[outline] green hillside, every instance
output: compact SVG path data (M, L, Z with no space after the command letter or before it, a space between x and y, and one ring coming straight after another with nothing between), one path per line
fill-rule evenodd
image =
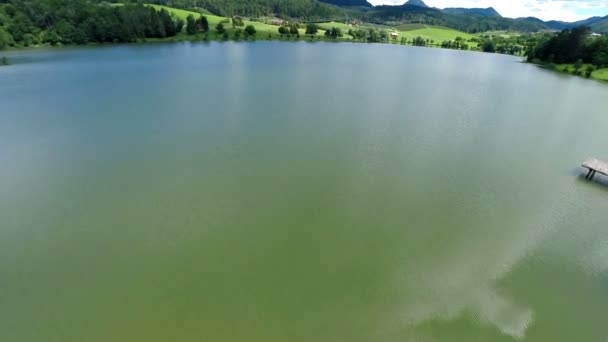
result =
M244 20L244 25L251 25L255 27L257 32L257 36L261 38L269 38L269 34L271 38L276 38L280 36L278 32L278 26L264 23L256 21ZM200 18L201 13L185 10L159 5L150 4L146 5L154 8L157 10L165 9L170 13L184 20L190 15L192 15L196 18ZM205 14L209 22L211 30L210 34L214 36L214 28L222 21L230 35L234 30L230 23L230 19L225 17L214 15ZM320 29L316 36L324 36L324 31ZM305 35L305 28L300 28L299 30L301 35ZM182 36L186 34L184 33L179 35Z
M475 36L464 32L442 27L436 27L425 25L416 24L411 26L402 25L395 28L399 33L399 38L404 37L409 40L419 37L434 41L438 44L447 40L454 40L458 37L468 40ZM319 23L318 25L321 29L316 36L323 36L325 30L335 27L340 28L344 34L343 41L351 38L346 34L351 28L363 29L371 27L389 29L389 27L377 26L368 26L366 25L354 27L350 25L338 22ZM255 21L249 21L245 20L246 25L252 24L256 29L260 37L265 38L269 34L275 39L278 35L278 26L263 23ZM195 12L158 5L149 5L158 10L165 9L171 13L185 20L186 17L191 14L197 18L200 14ZM206 15L212 28L220 22L228 20L226 17L211 15ZM305 28L300 28L300 35L305 35ZM225 26L230 30L231 26L229 24Z
M452 29L440 27L426 26L425 27L409 30L401 31L398 29L400 36L406 37L408 39L412 39L419 36L425 39L433 40L440 43L442 41L454 40L458 37L468 40L475 37L473 35L463 32Z

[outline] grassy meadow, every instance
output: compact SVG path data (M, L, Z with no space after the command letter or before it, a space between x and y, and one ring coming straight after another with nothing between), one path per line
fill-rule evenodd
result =
M411 40L419 36L425 39L434 41L434 44L441 44L442 41L452 41L459 37L463 38L469 46L476 46L476 43L468 42L469 39L474 38L474 36L470 34L452 29L441 27L429 26L425 25L422 27L417 27L409 30L409 26L407 30L400 30L400 26L396 28L399 34L399 38L404 37L409 40Z
M608 82L608 68L602 68L604 69L599 69L593 72L591 76L593 78L599 80Z
M603 81L608 81L608 68L594 70L591 74L590 78ZM577 75L577 70L574 64L560 64L555 66L555 70L562 72ZM584 77L584 72L587 68L591 68L594 66L590 64L582 64L579 70L581 71Z
M337 22L318 23L320 29L316 35L319 38L324 38L325 31L334 27L341 29L344 35L340 40L351 40L351 38L347 33L349 29L354 28L363 29L372 27L391 30L399 33L399 41L403 36L410 41L419 36L432 41L437 45L446 40L453 40L457 37L461 37L467 41L475 36L467 33L447 28L431 26L420 24L404 24L394 28L386 26L379 27L366 25L354 27L348 24ZM257 30L256 39L287 39L278 33L278 26L264 23L256 21L244 20L245 25L253 25ZM210 31L206 38L213 40L221 38L215 31L215 26L223 21L228 33L231 37L234 30L228 18L209 14L205 14L209 22L210 27ZM175 16L181 18L185 21L188 15L192 15L197 19L201 13L159 5L151 4L147 6L153 7L158 10L165 9ZM175 38L176 40L201 39L206 34L198 34L194 36L188 36L184 31ZM301 37L305 35L305 28L304 25L299 29ZM477 44L467 42L472 49Z
M545 63L538 61L534 61L533 63L549 69L564 73L583 77L587 77L586 72L589 68L594 68L594 66L590 64L582 64L580 68L577 70L574 64L553 64ZM588 78L589 78L601 81L608 82L608 68L603 68L592 71Z
M278 26L255 21L244 20L244 24L254 26L257 32L256 37L258 39L277 39L282 37L278 32ZM209 39L214 39L219 38L220 35L215 32L215 28L219 23L223 22L228 33L231 37L234 30L229 18L208 14L203 14L208 18L210 30L209 35ZM196 19L200 17L201 13L164 6L160 5L150 4L149 5L157 10L164 9L177 17L182 18L185 22L188 15L193 15ZM316 36L320 37L324 37L325 30L319 30ZM178 39L186 37L192 37L183 32L178 35ZM301 35L305 35L305 27L301 27L299 30ZM194 35L197 36L202 36L205 34Z

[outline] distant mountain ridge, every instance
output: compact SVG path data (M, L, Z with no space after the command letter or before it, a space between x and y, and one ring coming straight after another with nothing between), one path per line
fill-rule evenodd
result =
M428 8L429 6L424 3L424 1L420 0L410 0L403 4L406 5L415 6Z
M444 8L443 11L447 13L453 14L470 15L479 15L489 17L502 17L499 12L498 12L492 7L487 8Z
M568 22L553 20L548 21L544 21L538 18L534 17L518 18L518 20L522 20L537 23L541 23L547 27L547 29L555 30L560 31L565 29L576 28L574 27L585 26L590 27L592 31L599 33L608 33L608 16L601 17L600 16L590 17L590 18L574 22Z
M373 7L373 5L366 0L318 0L321 2L334 5L336 6L347 7Z
M368 13L367 17L373 20L381 20L415 22L422 22L433 25L442 25L469 32L482 32L488 30L501 29L499 30L530 31L555 30L559 31L584 25L590 27L593 32L600 33L608 33L608 16L602 17L597 16L574 22L569 22L553 20L545 21L535 17L518 18L514 19L503 17L494 7L482 8L450 7L442 9L430 7L422 0L409 0L400 5L385 5L373 6L366 0L318 0L318 1L340 7L356 7L365 8Z
M426 25L443 26L470 33L504 30L526 32L536 32L550 30L560 30L585 25L590 27L596 33L608 33L608 17L593 17L573 23L558 21L544 21L534 17L513 19L503 17L493 8L451 8L441 9L429 7L423 0L410 0L400 5L387 5L373 6L366 0L146 0L151 3L164 4L176 2L183 3L177 7L188 8L203 8L216 15L229 17L237 15L248 17L254 17L275 16L283 18L305 18L309 20L339 20L346 18L379 24L394 23L421 23ZM104 0L87 0L94 2L100 2ZM8 0L0 0L1 4Z

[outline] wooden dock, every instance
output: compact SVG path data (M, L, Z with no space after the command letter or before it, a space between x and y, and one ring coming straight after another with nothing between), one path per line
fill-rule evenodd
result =
M596 173L599 173L608 176L608 163L601 161L597 159L589 159L582 164L582 168L583 167L589 170L588 173L585 178L589 180L592 180Z

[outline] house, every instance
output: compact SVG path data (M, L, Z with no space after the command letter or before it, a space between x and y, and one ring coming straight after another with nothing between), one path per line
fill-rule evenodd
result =
M282 19L278 18L274 18L271 20L271 24L273 25L280 26L281 26L286 22Z
M399 36L398 32L394 31L390 32L390 37L395 40L399 37Z

